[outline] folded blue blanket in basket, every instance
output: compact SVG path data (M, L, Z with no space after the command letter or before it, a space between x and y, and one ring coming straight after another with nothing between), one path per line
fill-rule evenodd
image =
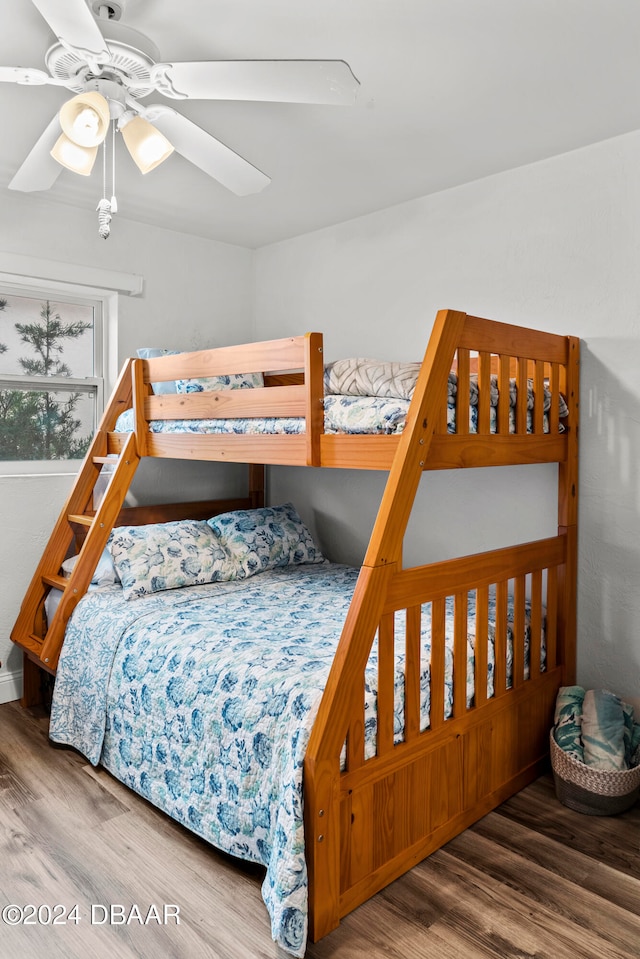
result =
M562 750L575 759L584 762L584 753L582 741L582 714L585 691L581 686L573 686L560 687L557 695L554 720L556 741Z
M625 713L621 699L608 690L590 690L585 693L582 717L582 737L584 753L584 761L586 765L603 769L621 770L629 767L631 736L626 731L630 728L625 723Z
M572 758L594 768L616 770L633 768L640 765L640 723L634 721L634 709L609 690L585 690L579 685L560 687L557 695L554 722L554 736L559 747Z

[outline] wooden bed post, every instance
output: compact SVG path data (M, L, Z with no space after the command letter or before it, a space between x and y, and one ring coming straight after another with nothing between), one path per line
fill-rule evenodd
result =
M131 365L132 391L132 401L134 421L134 429L136 436L138 453L141 458L147 454L147 440L149 431L145 417L144 406L145 399L150 393L150 387L144 383L143 368L143 361L139 359L133 359Z
M262 464L249 464L249 496L253 509L265 506L265 466Z
M400 564L404 535L435 428L455 350L467 315L458 311L444 310L437 314L403 432L394 458L363 565L307 749L304 769L306 845L309 869L309 933L314 942L339 925L340 859L339 757L353 714L352 705L382 612L390 577ZM348 656L349 669L344 668Z
M573 685L576 679L576 656L577 634L576 608L577 602L577 545L578 489L579 396L580 342L577 337L568 337L568 355L565 382L561 382L561 390L565 397L568 409L567 459L558 466L558 533L566 535L566 564L559 568L559 652L563 673L563 685Z

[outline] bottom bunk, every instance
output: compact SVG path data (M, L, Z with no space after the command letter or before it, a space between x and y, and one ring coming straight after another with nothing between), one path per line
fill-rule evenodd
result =
M321 800L324 778L308 766L310 743L362 571L326 561L291 505L281 508L233 511L210 519L116 529L94 586L78 605L70 621L58 667L51 714L51 739L71 745L180 822L225 852L265 865L263 896L271 917L273 938L293 955L303 955L307 939L321 936L328 886L342 916L536 775L546 754L553 704L558 686L558 568L566 561L566 536L392 574L384 609L358 682L359 700L350 701L347 737L336 720L329 737L335 744L329 802ZM326 864L318 851L337 849L337 862Z

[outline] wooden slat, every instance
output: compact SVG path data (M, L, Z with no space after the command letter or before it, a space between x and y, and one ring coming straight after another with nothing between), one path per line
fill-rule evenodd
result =
M470 365L469 350L457 349L457 375L456 412L456 434L460 436L465 436L469 434L470 405L469 399L470 395Z
M478 707L483 705L487 698L488 652L488 586L481 586L476 591L476 608L474 646L474 705Z
M381 619L378 637L378 677L377 700L377 755L381 756L393 749L394 727L394 700L395 678L394 635L394 619L393 614L387 614Z
M516 433L522 435L527 433L527 410L528 402L527 361L526 357L518 357L518 363L516 381L517 394L516 407Z
M478 388L478 426L477 430L479 434L484 435L490 434L491 390L491 359L490 354L482 351L479 355Z
M510 432L510 359L508 355L501 354L499 358L498 383L499 396L497 413L498 425L498 432L502 435L508 435Z
M560 369L558 364L551 364L551 369L549 381L549 387L552 399L548 415L549 429L550 433L557 433L559 424L559 405L560 383Z
M544 390L545 372L544 368L545 364L538 360L535 364L533 379L534 401L533 424L533 429L535 433L539 434L543 433L544 419Z
M421 628L422 612L420 606L413 606L406 610L406 640L404 690L405 695L404 736L405 741L411 741L418 736L420 729L420 685L421 663Z
M466 709L467 649L468 597L467 592L457 592L454 598L454 637L453 660L453 716L458 719Z
M231 419L240 418L290 417L304 417L307 409L307 392L304 385L245 389L230 389L215 391L180 394L163 394L146 396L144 403L144 419L151 420Z
M303 368L305 355L305 336L299 336L274 340L177 354L143 360L145 383L160 381L197 378L241 373L294 370Z
M444 599L437 599L431 603L431 647L430 670L430 729L436 729L444 723L445 659L445 606Z
M436 413L435 428L434 432L441 435L448 435L449 400L449 383L447 379L447 383L444 386L440 402ZM456 361L454 358L454 363L452 369L455 368Z
M95 513L71 514L68 515L68 522L79 525L88 527L92 524Z
M60 575L46 574L41 577L44 584L48 585L60 590L64 590L68 583L68 579Z
M494 643L494 696L497 697L504 694L506 687L506 657L507 635L507 616L508 584L505 580L497 583L496 590L495 634Z

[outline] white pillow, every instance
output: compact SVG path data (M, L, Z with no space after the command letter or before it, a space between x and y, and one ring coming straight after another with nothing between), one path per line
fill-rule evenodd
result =
M107 546L105 547L91 579L91 585L96 586L102 586L115 584L119 584L120 580L114 566L112 557ZM68 579L78 560L78 555L74 555L63 562L61 567L63 576Z
M136 352L138 357L142 359L154 358L169 355L178 355L180 351L171 350L162 348L138 348ZM175 381L166 380L151 384L154 394L158 395L163 394L175 394L177 390Z

